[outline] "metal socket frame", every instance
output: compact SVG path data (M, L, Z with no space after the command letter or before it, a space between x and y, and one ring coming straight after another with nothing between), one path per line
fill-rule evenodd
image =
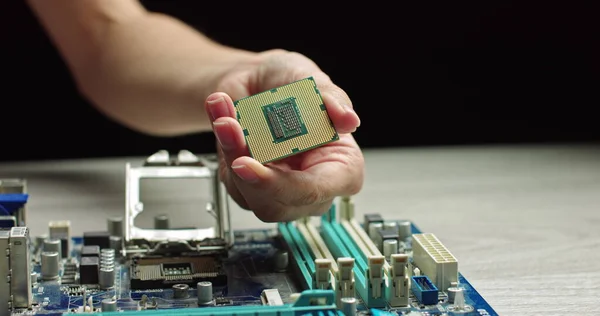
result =
M218 238L224 240L226 245L230 246L233 241L233 232L231 228L227 191L219 178L218 165L215 155L197 156L188 151L180 151L177 159L171 159L169 153L163 150L149 157L143 166L132 166L130 162L126 164L126 189L125 222L124 240L127 245L137 240L140 241L160 243L171 242L178 242L182 243L197 242L210 238ZM146 229L135 226L135 218L144 211L143 203L140 199L140 180L145 179L190 179L190 178L210 180L212 189L212 201L208 204L207 209L216 219L216 226L208 228L176 229ZM209 246L206 250L214 250L214 246ZM195 250L202 251L202 246Z

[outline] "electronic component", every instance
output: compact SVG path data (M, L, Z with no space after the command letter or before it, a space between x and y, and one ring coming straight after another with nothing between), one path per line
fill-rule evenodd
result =
M101 266L99 270L99 278L98 283L101 289L108 289L113 287L115 282L115 272L114 267L108 266L103 267Z
M61 284L74 284L76 281L76 276L78 272L78 268L76 263L72 262L67 262L63 264L63 273L61 277Z
M278 289L266 289L262 291L261 296L261 301L263 305L274 306L279 306L284 305Z
M17 220L15 216L0 216L0 229L5 228L9 228L17 226Z
M102 312L114 312L118 311L118 308L116 299L112 298L105 298L107 299L103 299L101 303L101 308Z
M197 302L199 306L205 306L209 305L213 303L213 289L212 282L208 281L202 281L197 283ZM227 303L223 299L216 301L216 305L223 305Z
M97 246L101 249L110 248L110 235L108 231L87 231L89 232L84 232L83 237L83 242L84 246Z
M27 184L25 179L0 179L0 214L4 217L3 224L7 226L0 226L0 228L9 228L17 226L26 226L27 210L27 204L29 196L27 192ZM14 226L9 226L14 224Z
M380 214L376 213L368 213L364 215L364 218L363 227L365 231L369 232L372 230L371 225L376 223L382 225L378 227L381 228L383 227L384 220L382 216ZM371 236L372 239L375 236Z
M70 256L71 247L70 246L71 239L70 226L70 221L66 220L59 220L55 221L50 221L48 227L49 225L49 239L55 239L61 241L61 257L66 258Z
M279 306L284 305L284 304L280 295L279 291L276 289L266 289L262 291L261 296L261 300L263 305L274 306Z
M227 281L227 277L220 262L216 256L206 256L184 257L149 257L133 258L130 268L131 274L130 285L132 289L160 289L169 288L174 284L186 284L189 286L196 286L199 281L210 281L214 284L219 285L225 285Z
M62 247L63 243L61 239L53 239L49 238L44 240L43 245L43 251L46 252L56 252L58 255L59 259L63 256Z
M397 253L399 248L397 239L388 239L383 241L383 252L385 257L389 260L390 256Z
M344 297L340 299L342 307L341 308L343 315L348 316L355 316L357 313L357 299L354 297Z
M378 230L376 237L374 241L377 246L378 249L383 252L383 244L388 240L392 240L398 243L400 238L397 230L393 228L384 228L380 230Z
M60 256L58 252L41 252L41 276L43 280L55 280L59 278L60 262Z
M368 225L366 230L369 236L376 244L379 239L380 241L379 230L380 232L383 228L383 224L380 222L373 222Z
M442 291L446 291L452 282L458 282L458 261L450 252L439 240L434 234L430 233L412 234L413 264L420 269L423 274L429 277L435 286Z
M99 284L99 275L100 263L99 258L95 257L82 257L79 265L80 283L83 284Z
M185 284L176 284L172 286L173 294L173 298L176 299L185 299L189 297L189 285Z
M9 299L11 291L10 284L10 255L1 255L0 258L0 314L4 314L5 312L9 310ZM0 229L0 253L7 253L9 249L10 239L10 230Z
M10 231L9 256L10 256L10 276L12 307L15 308L27 308L31 306L32 302L32 287L30 274L32 269L30 267L31 261L29 229L26 227L12 227Z
M438 300L438 290L429 279L427 276L413 276L411 284L412 288L411 288L417 299L421 304L426 305L433 305L437 304Z
M241 99L234 102L238 120L243 130L252 157L262 163L266 163L277 160L318 147L339 139L338 134L330 119L319 91L313 78L309 77L295 82Z
M123 217L121 216L112 216L114 217L109 217L107 220L107 232L108 230L110 236L113 237L122 237L123 235L124 226L123 221Z
M283 250L279 250L274 254L273 258L273 262L274 270L277 271L282 272L286 270L289 264L289 253Z
M100 257L100 246L98 245L85 245L81 248L80 255L82 257Z
M412 225L410 221L398 221L396 226L397 226L399 236L402 242L403 241L412 236Z

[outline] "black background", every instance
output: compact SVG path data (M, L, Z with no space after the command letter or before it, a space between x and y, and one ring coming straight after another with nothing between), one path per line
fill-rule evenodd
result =
M350 95L363 123L355 135L362 148L378 147L530 142L595 141L600 139L598 120L600 60L599 37L600 23L594 6L581 4L575 1L551 3L515 1L430 2L345 2L341 5L319 2L233 2L146 0L144 4L150 9L178 17L222 43L255 51L280 48L301 52L315 61ZM80 97L61 58L23 1L3 1L2 16L3 95L0 116L0 160L21 160L133 155L146 155L160 149L176 150L186 148L198 152L214 151L214 138L210 133L171 138L148 137L129 130L107 119Z

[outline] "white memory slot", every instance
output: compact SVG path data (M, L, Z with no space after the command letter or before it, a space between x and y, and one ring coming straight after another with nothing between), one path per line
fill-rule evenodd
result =
M327 259L331 261L332 272L335 276L338 271L338 266L333 256L325 244L325 243L314 227L309 223L298 221L296 224L297 228L304 238L314 255L316 259Z
M367 257L372 256L383 256L379 250L373 242L368 235L356 220L352 219L353 220L341 220L341 223L351 237L356 243L359 247L366 255ZM383 265L383 269L387 276L390 276L389 269L390 271L390 264L386 261Z
M347 232L367 258L370 256L382 256L382 254L370 238L367 233L356 220L354 217L354 205L350 197L343 197L340 204L340 222ZM383 266L384 273L389 277L390 275L390 266L388 262L385 262Z

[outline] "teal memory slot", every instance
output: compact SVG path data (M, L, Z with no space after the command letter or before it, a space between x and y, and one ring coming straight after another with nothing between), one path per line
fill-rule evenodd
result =
M303 241L300 241L300 244L296 241L293 235L290 231L288 227L288 223L279 223L278 228L281 235L285 241L299 270L302 277L303 285L306 289L313 289L313 277L315 269L314 262L310 260L310 256L306 257L302 254L303 252L300 248L304 245L304 252L307 252L306 247L303 243ZM295 227L291 227L295 229L296 231Z
M321 233L323 238L326 242L328 247L333 250L338 254L344 254L355 259L355 267L354 267L356 287L360 296L368 307L380 307L388 305L384 297L376 298L372 297L370 286L368 280L368 273L367 254L365 254L346 230L340 223L336 221L335 212L335 208L332 207L329 211L321 217Z

